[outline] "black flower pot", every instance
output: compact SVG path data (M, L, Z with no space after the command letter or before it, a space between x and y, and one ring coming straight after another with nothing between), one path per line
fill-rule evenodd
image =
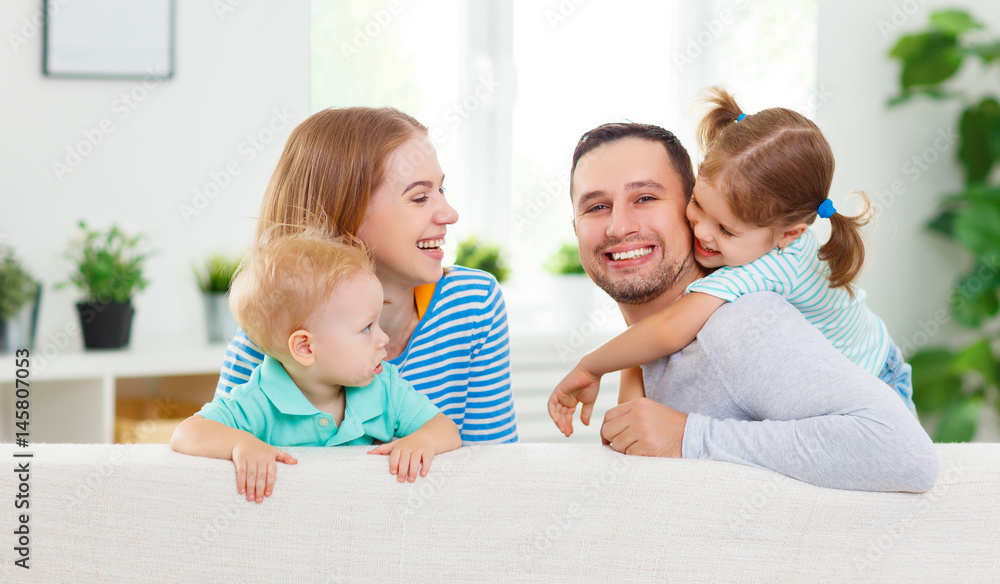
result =
M96 302L92 303L77 303L77 308L79 312L85 347L89 349L107 349L124 347L128 345L131 325L134 309L130 302L123 303L109 302Z

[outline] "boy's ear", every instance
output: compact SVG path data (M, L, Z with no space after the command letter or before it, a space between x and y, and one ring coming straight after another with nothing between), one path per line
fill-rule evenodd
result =
M298 363L305 367L313 365L316 359L311 347L312 338L310 333L302 328L291 333L288 339L288 348L291 355Z
M783 231L777 244L782 249L786 247L798 239L808 227L808 225L804 223L799 223L787 228Z

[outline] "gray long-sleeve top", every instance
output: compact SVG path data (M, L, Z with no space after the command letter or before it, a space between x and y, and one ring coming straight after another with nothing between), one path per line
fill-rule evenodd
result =
M745 295L717 310L700 332L696 341L677 353L643 366L646 397L689 415L683 438L683 457L729 461L769 469L815 485L849 490L922 492L932 487L938 472L938 458L929 437L896 393L888 386L841 355L820 332L778 294L764 292Z

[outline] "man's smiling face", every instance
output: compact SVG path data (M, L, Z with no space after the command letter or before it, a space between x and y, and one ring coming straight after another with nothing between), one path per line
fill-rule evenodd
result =
M681 274L694 266L691 256L692 236L685 215L687 200L680 177L674 169L664 146L655 141L629 137L598 146L580 158L573 176L571 198L574 206L575 226L583 266L593 281L619 303L634 305L645 304L672 288Z

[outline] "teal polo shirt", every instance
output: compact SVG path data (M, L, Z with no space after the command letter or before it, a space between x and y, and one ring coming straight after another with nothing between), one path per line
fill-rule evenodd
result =
M302 394L279 361L266 355L263 362L252 374L247 383L234 387L228 399L218 395L198 412L200 416L250 433L262 441L275 446L317 446L370 445L376 440L387 443L394 438L408 436L441 411L399 375L397 367L383 361L383 370L365 387L346 387L346 403L344 420L338 429L331 414L320 411Z

